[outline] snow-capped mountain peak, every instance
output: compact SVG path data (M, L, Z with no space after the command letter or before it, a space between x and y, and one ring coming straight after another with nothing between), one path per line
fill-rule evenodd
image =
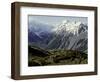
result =
M78 29L79 31L80 26L82 23L83 22L76 21L72 21L72 22L68 20L63 20L65 21L61 21L63 22L57 26L54 30L54 32L55 30L57 34L63 32L67 32L75 34L73 35L78 34Z

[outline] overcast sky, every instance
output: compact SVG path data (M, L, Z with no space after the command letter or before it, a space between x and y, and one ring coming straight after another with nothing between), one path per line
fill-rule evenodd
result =
M61 23L63 20L76 21L80 21L84 23L88 24L88 18L86 17L78 17L64 16L53 16L39 15L29 15L28 18L29 23L30 22L34 21L44 23L49 24L54 26Z

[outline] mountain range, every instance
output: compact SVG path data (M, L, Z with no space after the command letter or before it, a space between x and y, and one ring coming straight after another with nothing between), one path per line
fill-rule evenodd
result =
M61 49L74 50L81 51L87 53L88 38L87 34L88 36L88 28L87 24L85 24L81 22L77 21L73 21L63 20L61 23L55 26L49 25L50 24L45 24L34 21L33 21L29 23L28 34L28 39L29 45L32 45L37 46L41 48L50 50L55 49Z

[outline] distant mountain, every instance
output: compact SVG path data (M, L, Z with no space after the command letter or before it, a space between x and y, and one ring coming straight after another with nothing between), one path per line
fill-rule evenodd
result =
M36 45L42 48L46 48L46 47L48 43L52 37L52 33L53 35L52 30L54 27L50 25L41 23L40 22L32 21L30 23L29 21L28 35L28 40L29 44Z

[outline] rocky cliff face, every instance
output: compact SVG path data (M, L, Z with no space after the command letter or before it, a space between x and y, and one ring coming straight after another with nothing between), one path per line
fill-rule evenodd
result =
M57 29L53 31L55 31L55 35L48 44L47 48L52 49L52 48L57 49L68 49L72 50L85 51L87 50L87 44L88 42L87 37L87 33L88 29L87 25L84 24L80 22L73 22L63 21L63 22L55 28Z

